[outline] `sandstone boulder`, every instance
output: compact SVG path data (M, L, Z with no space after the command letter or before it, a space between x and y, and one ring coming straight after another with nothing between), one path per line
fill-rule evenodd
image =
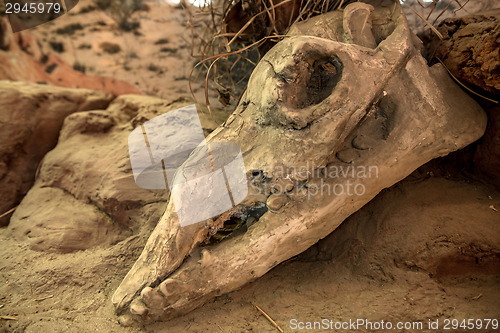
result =
M60 129L65 118L72 113L96 109L105 109L113 98L110 94L104 92L80 89L80 90L6 81L0 81L0 180L2 195L0 203L0 214L5 213L17 205L31 186L34 180L37 167L45 154L56 145ZM0 219L1 226L7 224L10 214Z
M183 100L172 103L158 98L133 95L125 95L115 99L107 109L76 113L66 118L56 147L45 157L35 184L23 200L13 215L9 228L19 240L28 240L32 249L44 251L65 252L87 249L99 245L104 246L112 244L130 235L137 234L154 226L164 211L169 194L168 190L148 190L136 186L129 161L128 136L132 130L147 120L173 109L186 105L189 101Z

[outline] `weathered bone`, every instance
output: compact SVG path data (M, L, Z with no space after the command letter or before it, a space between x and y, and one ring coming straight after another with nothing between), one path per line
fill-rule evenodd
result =
M132 315L143 320L166 320L189 311L216 296L232 291L261 276L280 263L300 253L333 231L342 221L369 201L381 191L404 178L421 165L432 159L458 149L478 139L484 133L486 118L480 107L454 84L441 66L428 67L417 48L416 39L410 32L398 2L381 1L376 7L361 3L349 4L343 12L333 12L293 26L288 36L267 53L255 69L241 102L226 123L217 129L207 138L207 142L232 142L237 144L243 153L250 190L246 199L230 211L211 219L181 228L171 200L164 215L149 239L140 257L114 294L113 301L118 313ZM248 229L212 245L216 233L235 220L245 222ZM340 176L331 174L341 169L348 172ZM344 193L333 190L341 185Z

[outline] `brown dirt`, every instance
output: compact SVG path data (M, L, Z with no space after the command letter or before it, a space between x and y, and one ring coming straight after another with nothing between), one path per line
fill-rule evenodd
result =
M276 331L252 304L260 306L287 332L297 331L290 328L290 319L295 318L300 321L339 320L367 318L373 321L423 321L450 318L498 318L500 314L500 270L499 223L500 193L483 184L434 178L404 182L380 194L376 199L350 218L329 237L300 256L277 267L260 279L233 293L219 298L184 316L167 323L158 323L145 327L122 327L118 324L110 300L112 294L138 255L146 238L134 236L110 248L66 254L44 254L30 250L26 244L16 242L5 229L0 231L0 237L3 247L0 260L0 316L14 316L18 320L0 320L1 332L96 332L272 332ZM433 332L429 330L410 330L407 332Z

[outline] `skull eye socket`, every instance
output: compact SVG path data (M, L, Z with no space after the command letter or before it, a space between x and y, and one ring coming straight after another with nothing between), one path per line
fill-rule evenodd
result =
M310 98L310 104L305 106L318 104L327 98L331 93L340 80L342 73L342 65L340 61L336 56L335 58L322 59L314 61L312 68L312 72L307 85L307 93Z
M280 101L289 107L299 109L318 104L331 95L333 90L341 79L343 66L339 58L337 57L324 56L311 59L302 59L290 68L287 68L286 73L281 73L280 77L283 83Z

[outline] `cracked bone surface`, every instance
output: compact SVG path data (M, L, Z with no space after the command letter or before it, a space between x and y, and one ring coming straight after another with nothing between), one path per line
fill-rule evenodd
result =
M295 25L286 37L265 55L254 70L245 93L235 111L224 124L208 136L207 143L232 142L241 147L250 191L244 201L219 216L185 227L180 226L172 200L148 241L142 253L113 296L113 302L118 314L145 321L166 320L190 311L216 296L230 292L261 276L280 263L302 252L337 228L347 217L358 210L384 189L403 179L417 168L430 160L461 148L481 137L486 126L486 116L480 107L455 84L440 64L429 68L419 52L420 41L410 32L398 1L374 1L373 6L359 2L348 5L343 11L332 12ZM230 225L244 225L228 237L225 233Z

